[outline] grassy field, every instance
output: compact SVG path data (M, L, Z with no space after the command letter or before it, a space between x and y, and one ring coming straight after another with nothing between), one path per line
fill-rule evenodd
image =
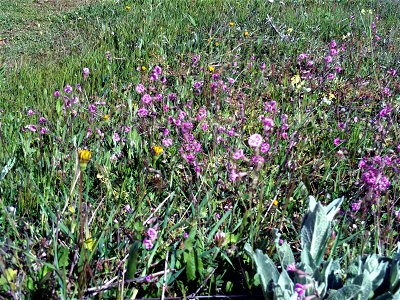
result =
M122 1L0 0L0 243L0 299L112 299L214 295L245 295L249 298L282 299L378 299L399 299L400 295L400 251L397 247L400 216L399 166L400 162L400 87L399 82L400 52L399 1L268 1L148 0ZM308 196L314 196L318 204L313 205ZM340 209L334 199L342 198Z

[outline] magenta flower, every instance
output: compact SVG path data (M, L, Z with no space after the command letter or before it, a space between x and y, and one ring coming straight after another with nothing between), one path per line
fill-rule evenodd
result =
M330 55L333 56L337 55L338 54L338 50L336 49L330 49Z
M204 123L201 125L201 129L204 131L207 131L209 127L208 123Z
M157 66L154 67L154 72L155 74L160 75L162 74L162 68L161 67L157 65Z
M32 132L36 132L37 130L36 126L31 124L30 125L26 125L28 126L24 127Z
M148 94L144 94L141 99L143 103L148 104L150 104L152 101L152 97Z
M41 129L41 133L42 135L47 133L49 131L46 127L42 127Z
M168 147L172 146L173 140L170 138L166 138L162 140L162 144L166 147Z
M237 150L233 155L233 159L238 160L244 157L244 151L241 149Z
M151 241L154 242L156 240L157 236L157 232L154 228L150 228L147 230L147 234Z
M263 139L261 135L259 134L254 134L249 137L248 142L249 146L254 147L252 148L257 148L261 146Z
M154 245L153 244L151 240L147 238L146 237L143 241L144 246L146 250L148 250L152 249Z
M114 132L113 137L114 138L112 138L114 142L119 142L120 141L120 137L118 133L116 132Z
M137 84L135 89L137 93L142 94L145 90L145 89L144 85L140 83L141 84Z
M308 54L304 53L302 53L298 56L298 60L303 60L308 57Z
M339 138L335 138L333 142L335 146L338 146L340 144L341 140Z
M264 126L264 129L267 131L271 130L274 126L274 121L270 118L265 118L263 122Z
M335 40L332 40L330 43L330 48L336 48L337 46L337 44Z
M252 157L252 163L255 165L260 165L265 162L265 160L262 156L258 155L256 155Z
M351 204L352 211L357 212L359 209L360 211L361 205L361 201L357 201L359 202L355 202Z
M53 96L55 97L59 97L60 95L60 93L57 89L55 92L54 90Z
M140 108L137 112L138 116L142 117L146 117L148 114L148 110L145 108L144 107Z
M331 63L333 60L332 56L328 55L330 56L327 56L323 59L327 62L325 63Z
M297 271L296 263L294 262L290 264L287 266L287 271L289 272L293 272Z
M333 80L335 78L335 74L333 73L329 73L327 76L327 77L329 80Z
M104 133L98 128L96 128L96 131L98 135L102 138L104 137Z
M261 153L265 153L269 151L270 149L270 145L268 143L264 143L262 144L260 149Z
M305 293L305 286L299 283L296 283L295 286L294 291L295 289L295 293L296 291L298 295L301 296Z
M71 93L72 91L72 86L70 85L66 85L64 89L64 92L67 93Z

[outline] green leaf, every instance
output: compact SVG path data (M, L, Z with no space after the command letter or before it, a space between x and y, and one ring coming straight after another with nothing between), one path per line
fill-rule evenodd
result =
M189 251L185 251L183 257L184 255L184 260L186 264L186 272L187 280L189 281L193 281L195 278L196 280L196 265L195 252L193 251L187 252Z
M314 197L310 196L309 199L309 211L304 218L301 231L301 243L304 254L302 252L302 259L305 259L304 263L311 264L319 266L323 259L331 233L331 221L333 220L334 214L338 211L340 206L343 201L343 198L334 200L333 202L326 207L324 207L319 203L317 203Z
M252 259L256 265L257 272L260 276L263 293L266 298L271 290L270 285L271 281L277 285L280 275L273 262L267 255L262 253L260 250L256 250L256 252L254 252L249 244L246 244L244 249Z
M139 253L141 242L139 241L135 241L132 245L130 250L128 259L127 268L126 278L129 279L133 279L137 270L138 259L139 257Z
M343 299L349 300L353 299L360 293L361 289L362 288L358 285L349 284L351 285L347 285L340 289L336 291L331 291L327 300L345 300Z
M67 267L69 263L69 249L66 247L61 247L60 251L59 252L58 263L58 267L60 268Z

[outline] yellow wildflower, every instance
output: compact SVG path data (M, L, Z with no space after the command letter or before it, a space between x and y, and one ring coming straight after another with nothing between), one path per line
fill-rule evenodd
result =
M330 93L329 96L329 100L335 99L336 98L334 94L332 93Z
M293 31L293 28L289 27L287 30L289 36Z
M86 168L87 164L91 158L91 152L89 150L85 149L81 150L79 150L78 154L80 165L81 171L84 171Z
M213 66L208 66L210 67L208 68L210 73L212 73L216 70L215 69Z
M163 148L160 146L154 146L153 149L155 156L159 156L163 151Z
M247 31L246 32L245 30L244 35L246 38L249 34L249 32Z
M108 121L109 119L109 115L107 114L103 116L104 120L104 121Z
M144 71L148 70L147 69L147 67L143 65L142 67L141 65L141 70Z
M127 6L126 4L125 9L127 11L131 10L131 8L128 4Z
M273 202L274 207L275 206L278 206L279 202L275 199Z
M291 83L294 85L296 85L300 83L301 79L300 75L297 74L295 75L291 78Z
M234 26L234 22L229 22L229 26L232 27Z

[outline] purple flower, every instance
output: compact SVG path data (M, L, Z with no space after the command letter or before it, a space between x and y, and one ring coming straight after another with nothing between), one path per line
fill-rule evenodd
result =
M157 81L158 79L158 75L156 73L152 73L151 78L149 78L153 81Z
M361 205L361 201L357 201L359 202L355 202L351 204L352 211L357 212L359 209L360 211Z
M377 184L377 188L382 192L386 190L390 187L391 183L390 182L386 176L381 176Z
M85 67L82 69L82 73L85 80L86 80L89 75L90 71L89 68Z
M367 184L371 186L375 185L376 181L376 178L375 173L371 170L364 172L361 177L363 181Z
M140 108L137 112L138 116L142 117L146 117L148 114L148 110L145 108L144 107Z
M183 238L187 239L189 236L190 235L186 232L183 233Z
M327 62L325 63L331 63L333 60L332 56L327 56L323 59Z
M177 99L177 95L174 93L170 93L168 96L169 100L174 101L178 100Z
M141 84L137 84L135 89L137 93L142 94L145 90L145 89L144 85L140 83Z
M161 67L157 65L158 66L153 67L155 68L153 69L155 74L160 75L162 74L162 68Z
M44 123L47 121L42 115L39 119L39 123L43 124Z
M232 85L233 83L234 85L235 79L234 78L228 78L228 83Z
M37 130L36 126L31 124L30 125L26 125L28 126L24 127L32 132L36 132Z
M49 131L46 127L42 127L40 132L42 135L48 132Z
M295 286L294 291L295 289L295 293L296 291L298 295L301 296L305 293L305 286L299 283L296 283Z
M386 86L383 90L384 95L388 96L389 97L393 96L392 95L389 88L387 87Z
M340 144L341 140L339 138L335 138L333 142L335 146L338 146Z
M294 262L290 264L287 266L287 271L290 272L295 272L297 270L296 263Z
M274 121L270 118L265 118L263 122L264 126L264 128L267 132L268 131L274 127Z
M60 95L60 93L57 89L55 92L54 90L53 96L55 97L59 97Z
M35 114L33 110L31 109L29 109L27 113L27 116L31 116L31 115Z
M337 55L338 54L338 50L336 49L330 49L330 55L333 56Z
M204 131L207 131L209 127L208 123L204 123L201 125L201 129Z
M162 144L166 147L168 147L172 146L173 140L170 138L166 138L162 140Z
M146 277L145 275L145 280L147 283L151 282L152 278L152 275L147 275Z
M255 165L262 165L260 164L264 163L265 159L261 156L260 155L256 155L252 157L252 163Z
M93 114L95 114L97 110L97 107L95 106L96 105L90 104L88 108L89 112Z
M254 134L250 136L248 140L248 144L252 147L257 148L261 146L263 139L261 135L259 134Z
M150 228L147 230L147 234L151 241L154 242L156 240L157 236L157 232L154 228Z
M262 144L260 149L261 153L265 153L269 151L270 149L270 145L268 143L264 143Z
M120 141L120 137L118 133L116 132L114 132L113 137L114 138L112 138L114 142L119 142Z
M146 237L143 241L143 243L145 247L146 250L148 250L152 249L154 245L153 244L151 240L147 238Z
M143 103L148 104L150 104L152 101L152 97L148 94L144 94L141 99Z
M335 40L333 40L330 42L330 46L331 50L332 48L336 48L337 46L337 44Z
M233 155L233 159L238 160L244 157L244 151L241 149L237 150Z
M70 85L66 85L64 89L64 92L67 93L71 93L72 91L72 86Z
M298 60L303 60L308 57L308 54L304 53L302 53L298 56Z
M329 80L333 80L335 78L335 74L333 73L329 73L327 76L327 77Z

